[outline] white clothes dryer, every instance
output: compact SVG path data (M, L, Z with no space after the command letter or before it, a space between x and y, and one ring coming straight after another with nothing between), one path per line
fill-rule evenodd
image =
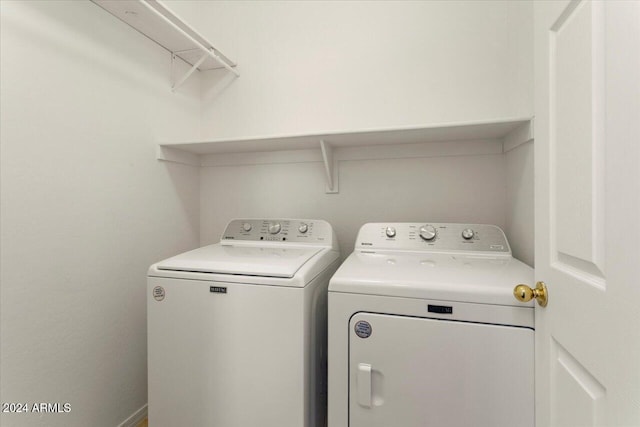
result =
M326 423L326 320L328 282L339 263L337 240L330 224L320 220L276 220L236 219L228 224L220 242L167 259L151 266L148 273L148 379L149 423L155 427L196 426L244 427L321 427Z
M513 258L504 233L497 226L483 225L399 223L394 224L370 223L360 229L354 251L336 272L329 284L329 427L436 427L534 427L534 312L532 303L522 304L513 297L514 285L533 282L533 269Z

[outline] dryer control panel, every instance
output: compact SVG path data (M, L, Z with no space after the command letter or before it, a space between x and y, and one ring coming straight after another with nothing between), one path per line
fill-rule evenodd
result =
M473 252L506 254L510 255L511 251L505 235L499 227L493 225L479 224L433 223L369 223L362 226L358 234L355 247L356 250L392 249L397 250L447 252Z
M238 241L251 241L307 243L312 243L316 245L329 246L333 246L333 231L331 225L325 221L321 220L277 219L234 219L227 226L221 238L221 242Z

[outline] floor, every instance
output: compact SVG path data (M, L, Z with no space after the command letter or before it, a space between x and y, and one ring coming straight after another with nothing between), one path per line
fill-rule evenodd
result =
M148 427L148 418L145 418L144 420L139 423L136 427Z

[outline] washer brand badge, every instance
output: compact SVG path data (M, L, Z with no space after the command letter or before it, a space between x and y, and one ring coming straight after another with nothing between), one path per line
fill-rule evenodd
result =
M354 329L357 336L364 339L364 338L368 338L371 334L372 332L372 328L370 324L366 321L358 321L355 325Z
M222 287L210 286L210 292L213 293L220 293L225 294L227 293L227 289L226 287Z
M164 288L160 286L156 286L153 290L153 296L156 301L160 301L164 300L165 296L165 292Z

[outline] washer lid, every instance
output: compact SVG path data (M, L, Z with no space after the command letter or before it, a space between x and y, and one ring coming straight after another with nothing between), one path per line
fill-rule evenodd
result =
M513 288L520 283L533 283L533 269L525 264L511 257L497 257L449 254L383 251L369 253L356 251L349 256L330 281L329 291L334 292L401 297L516 306L533 306L532 302L525 304L516 301L513 295Z
M292 278L301 267L315 255L323 249L318 247L264 246L248 246L244 245L234 246L214 244L172 257L157 264L157 270L196 272L253 276L285 278Z

